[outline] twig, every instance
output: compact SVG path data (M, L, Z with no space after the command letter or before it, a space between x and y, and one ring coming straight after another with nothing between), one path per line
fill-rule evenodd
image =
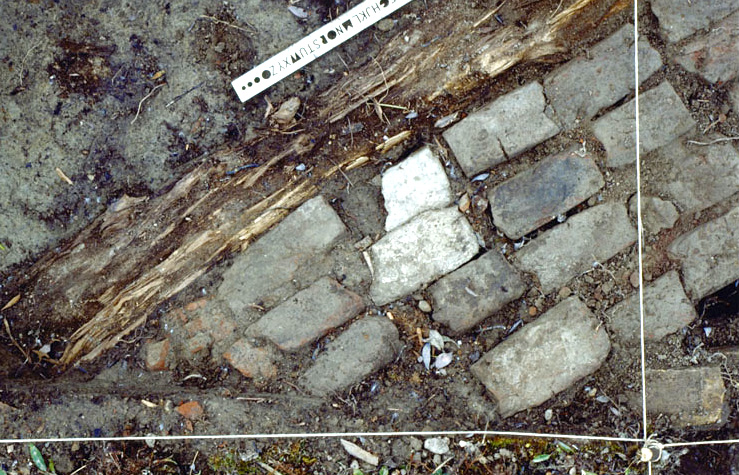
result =
M454 457L450 457L435 468L431 473L434 474L438 472L439 472L439 470L448 464L453 458Z
M263 462L257 460L257 464L263 469L269 473L273 475L283 475L279 471L273 468L267 464Z
M139 102L137 112L134 118L131 122L131 125L133 125L139 116L143 102L147 99L158 89L165 85L167 83L163 83L156 86Z
M165 105L165 108L168 108L175 103L191 92L201 87L204 83L205 82L202 82L195 86L194 86L183 93L173 98L170 102Z
M708 142L702 142L690 140L689 139L686 143L695 145L704 146L710 145L722 142L737 140L739 140L739 136L734 136L736 137L727 137L716 139L712 141Z
M507 0L503 2L498 6L489 12L479 20L473 24L472 28L475 29L477 28L488 20L500 10L507 2Z
M9 324L7 318L4 318L3 321L6 331L12 343L19 349L26 359L26 361L30 361L30 358L28 354L18 343L14 338L11 332Z
M25 69L25 64L31 52L42 44L40 40L39 42L32 46L26 53L23 58L21 62L21 66L19 69L19 86L23 86L23 76Z
M226 26L234 28L241 31L249 33L248 29L235 25L219 19L215 17L206 15L200 15L200 18L204 19L208 19L216 23L222 24ZM242 20L254 33L259 31L253 26L246 21Z

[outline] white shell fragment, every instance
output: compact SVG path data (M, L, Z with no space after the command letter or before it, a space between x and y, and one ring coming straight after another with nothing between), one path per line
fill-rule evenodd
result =
M286 125L292 122L300 107L301 103L300 99L297 97L293 97L282 103L278 110L270 117L276 122L281 125Z
M346 451L348 453L353 457L376 467L379 463L379 457L363 449L357 445L344 439L340 439L341 444Z
M441 438L429 438L424 441L424 449L434 454L443 455L450 451L449 444L449 438L445 437Z
M429 337L425 340L432 346L440 351L443 351L444 345L444 337L436 330L431 329L429 332Z
M453 360L453 353L449 352L445 352L437 356L435 360L434 365L436 369L441 369L449 365Z
M300 19L304 19L308 17L308 14L306 10L300 7L293 6L289 6L288 8L289 12L293 14L296 17Z
M430 369L431 361L431 347L430 343L426 343L422 348L421 357L425 367L428 371Z
M457 121L459 116L459 112L455 112L451 114L443 117L435 122L434 126L437 128L443 128L448 126Z

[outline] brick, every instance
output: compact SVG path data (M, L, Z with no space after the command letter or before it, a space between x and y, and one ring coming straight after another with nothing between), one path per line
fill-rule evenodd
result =
M570 61L553 72L544 82L545 93L555 111L562 126L569 129L576 126L579 120L586 120L591 118L600 110L617 102L634 89L634 44L633 25L627 24L615 33L588 50L588 54ZM640 81L644 81L662 66L658 52L652 48L646 40L639 40Z
M185 353L187 358L192 358L198 356L202 356L207 354L213 341L212 337L205 333L199 333L194 336L186 340L184 346Z
M345 323L364 309L364 302L360 296L345 289L333 279L323 277L309 287L298 293L267 313L259 320L247 329L247 334L267 338L283 351L295 351L309 344L325 334L330 330Z
M315 257L331 249L338 239L345 235L346 229L339 217L321 195L308 201L295 210L273 229L249 246L245 252L235 258L233 264L223 275L224 279L218 290L220 298L226 302L237 317L253 304L266 301L271 303L280 301L289 296L279 289L293 279L303 268L308 267Z
M711 23L723 18L739 8L739 2L735 0L687 1L661 0L652 0L651 5L652 11L657 16L662 36L667 38L669 42L676 42L688 37L702 29L708 29Z
M382 192L387 213L385 229L389 231L396 228L422 212L427 210L446 207L451 204L454 198L451 190L449 181L442 165L429 147L425 146L398 164L386 170L382 176Z
M454 207L438 210L431 210L423 213L404 225L387 234L370 248L371 260L374 270L374 274L370 292L372 300L378 305L384 305L417 290L423 285L433 281L445 274L454 270L474 257L479 248L476 236L471 226L460 212Z
M547 158L532 168L521 173L492 189L489 193L490 208L495 226L499 228L511 239L517 239L543 225L579 204L598 191L604 184L603 177L591 156L581 156L573 151L567 151Z
M498 403L498 410L503 418L519 412L539 405L570 386L580 379L595 372L607 357L611 346L606 332L600 322L577 297L570 297L549 310L531 324L525 326L488 352L476 363L471 366L472 373L482 382Z
M613 168L620 167L635 163L636 159L636 151L635 144L636 140L635 123L635 104L632 100L605 114L593 123L593 132L596 137L603 145L606 151L606 166Z
M660 415L669 416L671 427L679 428L708 429L715 429L725 424L728 414L728 398L720 367L692 367L676 369L657 370L649 369L646 374L647 413L654 418Z
M683 47L680 54L676 55L675 60L689 71L697 73L711 83L728 83L739 75L739 32L739 11L727 17L710 30L708 34L693 39Z
M722 216L710 221L675 239L668 249L673 256L681 261L681 270L686 290L691 298L696 301L718 290L739 278L739 217L739 206Z
M727 143L719 143L708 146L688 146L679 141L675 141L644 160L644 164L650 169L655 169L660 171L648 177L650 184L656 192L669 198L684 212L696 212L707 208L731 196L739 190L739 154L733 146ZM701 141L708 142L722 136L711 135L700 138Z
M681 283L677 272L673 270L668 272L644 287L644 330L646 339L654 341L659 340L670 334L677 332L694 321L697 315L692 304L686 295ZM626 341L639 344L640 335L639 297L636 293L606 311L610 318L608 327Z
M176 412L177 412L187 419L192 420L201 418L204 414L204 410L202 406L199 402L195 401L192 401L181 404L175 408Z
M669 82L665 81L654 88L640 95L640 153L645 154L670 143L682 135L694 130L696 123Z
M670 229L679 218L679 214L676 208L670 201L666 201L654 196L642 196L641 201L641 211L644 230L649 234L656 234L663 229ZM629 211L632 217L637 217L637 197L635 193L629 201Z
M366 317L354 323L334 340L328 343L326 351L318 355L315 362L299 379L299 385L313 395L327 396L356 384L394 360L401 347L398 331L390 320L382 317Z
M541 84L534 82L515 90L473 113L442 134L453 151L465 174L470 176L503 162L531 148L558 133L560 128L544 114L546 104Z
M167 363L171 347L170 340L167 338L163 340L155 342L148 342L143 348L145 363L147 370L152 371L163 371L167 369Z
M591 268L594 261L603 263L636 241L636 232L629 220L624 205L617 203L606 203L586 210L570 218L563 223L543 233L521 249L516 254L516 264L521 269L536 274L540 282L542 290L546 293L560 287L577 275Z
M277 374L277 368L275 364L276 358L275 354L267 347L258 347L252 344L247 340L243 338L236 341L227 352L223 354L224 359L228 362L246 378L255 379L273 379Z
M493 250L442 278L429 288L434 301L433 319L448 326L453 332L463 332L469 330L486 318L492 315L508 303L518 298L523 294L525 287L518 273L497 251Z

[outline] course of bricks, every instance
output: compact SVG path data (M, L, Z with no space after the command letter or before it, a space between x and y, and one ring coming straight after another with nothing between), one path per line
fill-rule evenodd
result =
M472 112L442 134L467 180L492 180L499 169L552 138L578 127L591 131L605 150L602 157L578 141L486 189L490 218L497 232L516 244L515 249L486 246L468 218L469 211L452 191L450 171L436 150L425 145L383 172L379 180L387 214L382 235L366 234L360 242L350 236L334 206L322 195L309 200L235 259L215 294L165 317L160 337L144 346L143 357L149 371L163 371L197 358L228 364L246 378L269 381L279 377L281 361L287 354L315 349L310 360L293 382L309 394L325 397L340 393L394 362L403 346L388 308L409 296L448 334L461 335L474 331L509 304L526 301L534 318L485 354L472 366L471 374L486 388L503 418L537 406L602 368L613 344L633 346L639 343L638 293L634 291L596 314L590 303L567 288L574 280L615 259L632 259L637 238L634 198L599 196L613 172L635 166L633 43L633 25L626 25L581 56L554 70L540 82L530 82ZM739 193L739 156L734 143L718 140L707 146L690 145L699 130L670 81L662 81L640 94L641 154L645 166L664 166L672 175L652 178L650 195L642 195L642 213L647 237L669 232L676 223ZM678 269L651 276L644 289L645 337L657 342L682 330L696 319L695 303L739 278L739 208L735 208L675 238L666 250ZM736 80L736 2L722 1L690 6L693 23L684 21L667 0L651 2L666 43L684 42L683 48L668 60L713 82ZM726 422L726 389L716 367L650 369L649 410L670 417L678 427L714 428ZM663 57L642 37L638 50L642 85L663 66ZM538 293L557 302L541 313L530 303ZM719 35L717 28L732 29L732 35ZM427 290L428 301L412 297ZM684 397L672 399L679 385Z

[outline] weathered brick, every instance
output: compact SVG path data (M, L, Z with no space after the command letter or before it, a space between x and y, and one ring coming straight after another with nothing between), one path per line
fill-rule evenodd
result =
M184 345L185 356L188 358L192 358L198 356L203 356L207 354L213 341L212 337L205 333L199 333L194 336L187 339Z
M693 39L683 47L681 53L674 57L676 61L689 71L697 73L711 83L728 83L739 75L739 30L737 26L739 22L739 11L729 16L715 26L708 34Z
M559 132L559 127L543 113L546 106L541 84L534 82L515 90L473 113L442 134L453 151L465 174L471 176L483 170L490 168L531 148Z
M360 382L369 375L381 369L395 358L401 346L398 331L391 321L382 317L366 317L354 323L334 340L328 343L326 351L318 355L315 362L299 379L299 384L313 395L326 396L345 389Z
M652 417L656 417L661 414L669 417L671 426L676 428L715 429L725 424L728 415L727 396L720 367L692 367L676 369L658 370L647 370L646 377L647 413Z
M370 248L374 275L370 293L373 300L377 305L383 305L412 292L467 262L477 253L479 246L473 229L461 213L454 207L438 210L431 210L423 213L404 225L387 234Z
M648 168L659 169L660 173L648 176L650 184L659 194L669 197L684 212L693 212L705 209L731 196L739 190L739 154L730 143L718 143L708 146L697 146L685 145L680 141L676 141L645 158L644 163ZM701 138L702 141L707 142L723 136L709 135Z
M432 209L445 207L451 204L454 198L444 168L428 146L425 146L398 164L386 170L382 176L382 192L387 213L385 229L389 231L396 228L410 219L424 211Z
M570 61L556 70L544 82L545 93L564 128L571 128L577 125L578 121L590 119L601 109L617 102L634 89L634 38L633 25L627 24L615 33L588 50L588 55ZM653 49L646 40L640 40L639 48L640 81L644 81L662 66L658 52Z
M677 272L670 271L644 287L643 293L644 299L644 330L645 338L649 340L659 340L670 334L678 331L693 322L697 315L693 306L685 294ZM639 295L635 293L623 301L617 304L606 312L610 317L608 327L620 336L623 340L639 344L640 337Z
M636 162L635 104L632 100L605 114L593 123L593 133L606 149L606 166L613 168L625 166Z
M176 412L177 412L187 419L192 420L201 418L204 414L204 410L201 404L197 401L191 401L181 404L175 408Z
M702 29L708 29L711 23L723 18L739 8L739 2L732 0L688 1L660 0L652 0L651 5L653 13L657 16L662 34L671 42L677 42L689 36Z
M520 411L537 406L569 387L578 380L596 371L607 357L610 350L610 343L606 331L585 305L575 297L570 297L548 311L532 323L523 327L506 340L496 346L471 367L471 371L485 386L498 402L498 410L502 417L508 417Z
M147 370L152 371L163 371L167 369L168 359L171 347L170 340L166 337L164 340L153 342L148 342L143 348L145 363Z
M679 137L691 131L695 128L696 123L669 82L665 81L654 88L640 95L640 153L645 154L670 143Z
M360 296L345 289L333 279L323 278L292 297L267 313L259 320L247 329L247 334L267 338L284 351L295 351L314 341L325 334L330 330L345 323L364 309L364 302Z
M569 218L567 221L544 233L518 251L515 257L517 265L520 269L536 274L540 282L542 290L547 293L567 283L570 279L592 267L594 261L603 263L636 241L636 232L630 222L624 205L617 203L606 203L586 210Z
M591 156L581 156L573 151L568 151L548 157L534 167L523 172L492 189L489 193L490 208L495 226L499 228L511 239L517 239L543 225L579 204L598 191L604 184L603 177Z
M267 347L258 347L252 344L247 340L243 338L236 341L227 352L223 354L224 359L228 362L244 376L248 378L263 379L273 379L277 374L277 368L275 364L276 358L274 352Z
M655 234L664 229L670 229L679 218L679 214L676 208L670 201L666 201L654 196L642 196L641 201L641 210L644 232L651 234ZM629 211L632 217L637 217L637 196L635 193L629 201Z
M321 195L306 202L288 216L274 228L248 247L244 253L236 257L232 265L223 275L224 280L218 290L221 299L226 301L236 315L241 315L245 309L258 302L277 302L289 296L278 292L281 286L291 281L304 266L308 266L314 257L330 249L345 233L346 229L339 217Z
M497 251L493 250L442 278L429 288L434 301L433 319L448 326L453 332L465 332L499 310L508 303L518 298L523 294L525 287L518 273Z
M675 239L668 249L671 254L681 261L682 265L681 271L686 290L692 299L696 301L718 290L739 278L739 208L733 209L724 215L706 223Z

